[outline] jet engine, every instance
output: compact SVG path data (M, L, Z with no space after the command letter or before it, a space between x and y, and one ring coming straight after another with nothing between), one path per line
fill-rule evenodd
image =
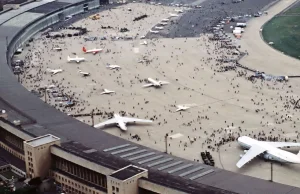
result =
M242 158L244 155L245 154L240 154L240 158ZM244 153L247 153L248 150L244 150Z
M269 160L273 160L273 157L269 154L267 153L263 155L264 159Z

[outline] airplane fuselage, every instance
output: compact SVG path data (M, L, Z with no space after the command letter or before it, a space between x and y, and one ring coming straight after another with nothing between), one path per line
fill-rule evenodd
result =
M151 78L148 78L148 81L153 84L153 86L157 87L161 87L162 85L160 82L155 80Z
M70 58L69 56L68 61L71 62L75 62L79 63L86 60L84 59L86 58L78 58L80 57Z
M283 163L300 163L300 157L297 155L287 151L274 147L266 142L261 142L251 138L247 137L243 136L245 137L240 137L238 140L239 145L244 148L246 149L250 149L252 146L253 145L257 144L267 148L267 149L268 150L261 154L261 155L264 159L276 161Z
M117 120L117 125L121 130L126 131L127 131L126 123L123 122L119 114L114 114L114 116Z

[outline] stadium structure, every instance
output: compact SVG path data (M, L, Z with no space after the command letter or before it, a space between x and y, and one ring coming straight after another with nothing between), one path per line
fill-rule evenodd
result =
M300 194L300 189L295 187L276 183L247 176L216 168L163 153L141 145L136 144L93 128L53 108L25 89L17 80L11 69L11 59L17 49L23 46L32 36L56 23L62 22L66 16L75 15L102 7L109 7L108 1L96 0L89 1L75 0L44 0L40 1L33 1L20 6L16 9L0 13L0 109L4 110L0 117L0 156L6 159L5 162L0 161L0 173L8 169L19 175L29 179L37 177L45 178L49 177L54 179L56 183L68 193L100 194L104 193L113 194L154 194L158 193L181 194L185 193L206 194L248 193L259 194L273 193L271 194Z

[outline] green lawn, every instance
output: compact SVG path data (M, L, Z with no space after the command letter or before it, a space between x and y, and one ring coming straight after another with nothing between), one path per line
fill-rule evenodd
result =
M282 16L279 15L271 20L267 23L265 25L263 29L262 34L266 42L274 42L274 43L273 47L280 51L284 52L285 54L289 55L298 59L300 59L300 16ZM293 14L297 13L300 15L300 7L296 7L296 8L291 9L284 13L284 15L293 13Z

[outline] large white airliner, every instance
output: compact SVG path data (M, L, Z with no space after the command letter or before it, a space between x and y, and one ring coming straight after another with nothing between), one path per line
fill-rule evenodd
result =
M240 156L242 157L241 158L236 165L239 169L240 168L244 165L249 162L254 158L259 155L268 160L272 160L284 163L300 163L300 151L297 155L287 151L278 148L286 147L299 146L300 148L300 143L286 142L275 142L259 141L246 136L243 136L238 138L238 143L244 148L250 150L244 150L245 154Z
M58 73L60 73L64 70L60 69L49 69L48 67L47 71L51 73L53 74L51 75L54 75Z
M114 118L108 120L104 122L94 125L95 128L101 128L112 125L117 125L121 130L126 131L127 129L126 124L129 123L151 123L154 121L150 120L146 120L142 119L134 118L123 117L118 114L114 114Z
M76 56L75 58L71 58L69 55L67 58L68 62L74 62L81 63L79 62L85 61L85 58Z
M98 49L96 48L87 50L84 46L82 49L84 53L91 53L96 54L101 51L104 49Z
M143 86L144 87L151 87L152 86L156 87L160 87L166 84L169 84L169 82L165 81L159 81L161 80L157 81L151 78L146 79L149 81L147 82L151 82L150 83Z

